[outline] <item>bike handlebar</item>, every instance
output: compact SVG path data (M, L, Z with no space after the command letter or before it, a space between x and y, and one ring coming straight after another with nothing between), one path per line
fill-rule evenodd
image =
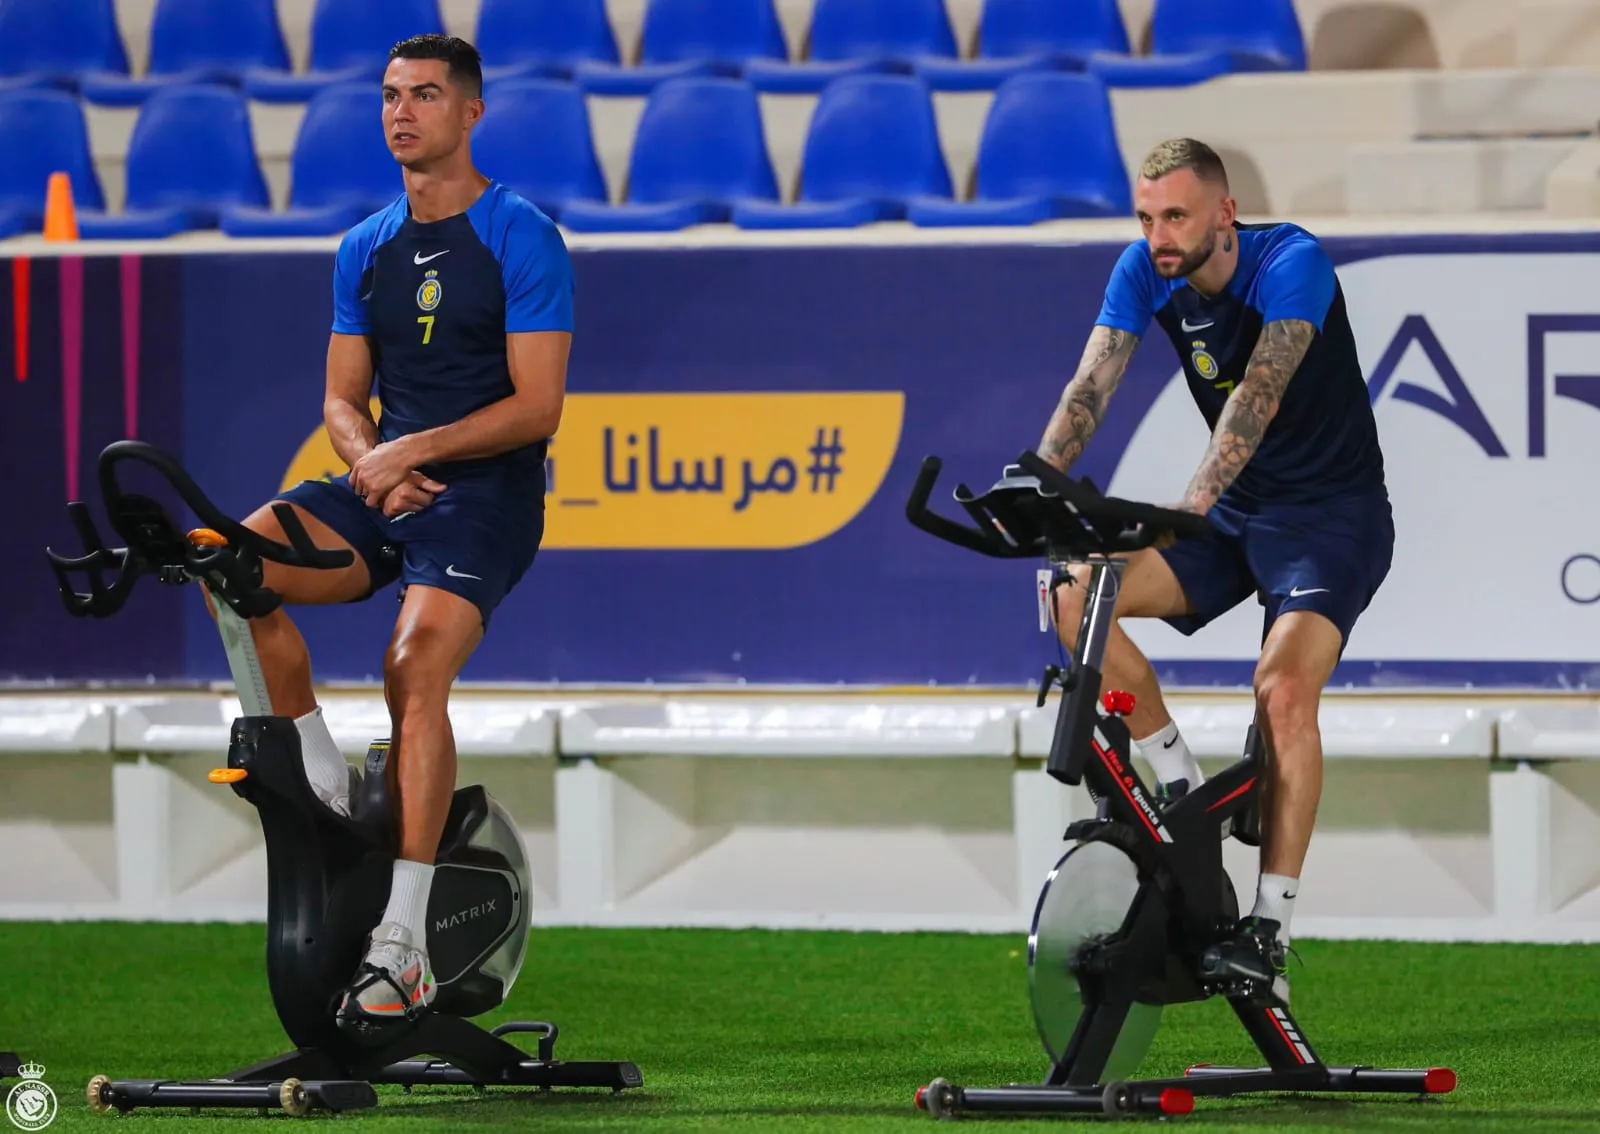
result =
M1075 481L1031 451L1024 451L987 492L977 496L962 482L952 496L977 523L967 526L937 514L927 506L943 464L939 457L926 457L905 508L912 525L950 543L996 558L1038 558L1064 561L1134 552L1154 545L1164 537L1199 538L1210 529L1202 515L1102 495L1087 479Z
M262 535L225 515L208 499L174 457L149 443L125 439L109 445L99 456L98 482L111 527L128 545L107 550L84 502L69 502L68 511L88 553L71 559L46 548L70 615L104 617L120 611L140 574L155 573L166 584L203 579L218 598L248 619L270 613L281 603L281 597L261 585L263 560L308 569L337 569L355 561L350 550L317 548L290 505L279 500L271 507L289 541L288 546ZM123 492L117 467L128 460L149 465L163 477L206 528L184 535L159 503L145 496ZM87 571L91 589L85 594L74 588L68 572ZM113 566L120 572L109 586L100 573Z

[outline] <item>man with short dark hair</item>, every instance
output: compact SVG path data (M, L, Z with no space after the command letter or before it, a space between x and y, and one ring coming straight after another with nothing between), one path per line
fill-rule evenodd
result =
M292 605L359 601L398 580L402 607L383 664L385 694L391 715L391 785L398 797L399 845L387 908L338 1010L339 1025L363 1040L381 1040L391 1024L411 1019L434 1000L426 921L434 858L455 787L456 754L446 705L451 686L485 633L493 612L531 565L544 534L545 454L562 416L573 321L573 269L559 230L537 207L476 171L470 138L484 111L480 58L473 46L455 37L420 36L395 45L382 82L382 123L389 148L403 170L404 194L343 236L334 266L334 314L322 414L332 445L351 471L328 481L306 481L283 494L318 545L355 551L354 563L341 570L294 569L268 563L264 582ZM311 787L325 804L347 815L354 773L334 742L315 699L307 648L285 610L251 623L275 713L296 719ZM276 540L285 538L269 506L261 508L246 523ZM368 409L376 377L381 416L376 422Z
M1213 436L1179 507L1209 517L1213 534L1130 557L1118 601L1118 617L1159 617L1187 635L1259 593L1269 624L1254 681L1257 719L1267 751L1262 804L1261 874L1254 907L1231 938L1206 955L1208 973L1271 984L1285 1000L1284 955L1302 868L1322 791L1318 702L1354 627L1389 571L1395 536L1376 426L1341 288L1331 261L1315 237L1294 224L1238 224L1223 163L1211 146L1182 137L1161 143L1144 160L1136 186L1136 212L1146 237L1128 247L1118 261L1076 375L1066 387L1038 448L1042 457L1066 471L1087 445L1151 320L1158 322L1177 350L1191 394ZM1198 787L1204 778L1167 711L1151 663L1117 625L1105 657L1107 685L1137 694L1129 729L1156 775L1158 796L1168 801ZM1057 630L1069 643L1081 625L1082 585L1059 590Z

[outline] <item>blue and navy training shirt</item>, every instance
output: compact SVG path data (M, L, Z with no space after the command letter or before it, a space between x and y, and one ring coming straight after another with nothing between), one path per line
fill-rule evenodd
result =
M369 336L377 377L381 441L450 424L513 393L505 336L511 333L574 330L574 277L569 254L555 224L534 205L494 181L466 212L429 224L412 219L405 195L346 233L335 262L334 333ZM496 457L448 462L427 471L448 485L484 477L501 480L518 494L531 491L542 505L546 440Z
M1240 251L1236 270L1222 294L1208 299L1183 280L1164 279L1154 269L1146 240L1126 248L1112 274L1097 323L1143 337L1152 318L1164 329L1181 359L1189 389L1206 422L1213 430L1230 393L1242 379L1264 324L1287 319L1306 321L1318 330L1262 442L1223 498L1235 504L1305 503L1384 489L1384 470L1377 430L1342 291L1331 260L1315 237L1295 224L1236 225Z

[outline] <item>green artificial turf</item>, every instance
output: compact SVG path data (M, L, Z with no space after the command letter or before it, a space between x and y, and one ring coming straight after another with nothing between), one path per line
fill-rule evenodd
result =
M723 931L536 930L510 1006L482 1020L548 1019L561 1025L558 1055L568 1060L629 1059L640 1065L646 1085L618 1096L600 1092L474 1094L470 1088L383 1089L377 1110L299 1120L247 1111L150 1111L94 1116L85 1102L85 1085L95 1073L123 1079L215 1076L278 1053L285 1045L265 988L261 926L14 924L0 925L0 1047L41 1063L62 1105L53 1130L241 1131L290 1123L347 1131L394 1130L418 1134L480 1126L547 1130L683 1131L734 1127L840 1131L941 1128L912 1106L916 1088L939 1076L970 1087L1039 1080L1048 1070L1028 1012L1026 964L1020 937ZM1300 942L1293 969L1295 1013L1328 1063L1406 1067L1451 1066L1461 1077L1454 1095L1422 1100L1407 1096L1201 1100L1190 1117L1132 1119L1170 1130L1600 1131L1600 948ZM1193 1062L1259 1063L1225 1002L1172 1007L1140 1075L1173 1075ZM1011 1130L1055 1128L1077 1120L970 1118L961 1122Z

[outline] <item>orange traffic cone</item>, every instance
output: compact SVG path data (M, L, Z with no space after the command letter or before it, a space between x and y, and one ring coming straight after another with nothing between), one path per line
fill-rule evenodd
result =
M45 241L75 241L80 238L70 178L66 172L51 173L48 183L43 235Z

